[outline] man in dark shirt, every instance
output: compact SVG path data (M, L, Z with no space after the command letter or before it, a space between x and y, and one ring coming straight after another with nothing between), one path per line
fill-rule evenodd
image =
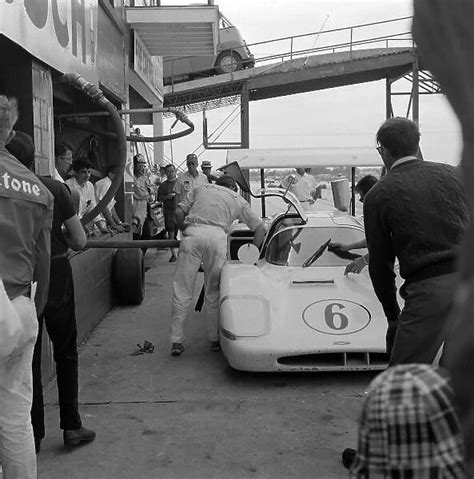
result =
M178 229L175 218L175 212L177 204L177 195L174 189L176 181L176 170L174 164L169 164L165 166L165 171L167 179L160 184L158 191L158 201L162 202L165 227L168 239L177 239ZM177 258L177 248L171 248L171 253L170 262L176 262Z
M53 346L54 359L56 363L57 380L60 412L60 426L64 431L63 435L64 443L69 446L94 439L96 433L83 427L78 410L78 372L77 331L75 312L74 289L72 271L67 255L68 247L78 251L84 248L86 241L84 230L75 211L71 194L67 185L51 178L40 177L41 182L47 187L54 197L53 219L51 235L51 260L49 293L43 314L38 317L39 329L33 357L33 400L31 416L37 453L45 433L44 420L44 410L41 371L42 328L44 322ZM7 147L12 154L29 169L34 166L34 145L30 136L18 131ZM65 232L61 231L64 223Z
M402 363L432 363L446 337L448 314L452 304L456 275L456 262L460 243L468 221L468 213L462 181L458 168L445 164L422 161L417 156L420 135L417 124L405 118L392 118L383 123L376 135L378 149L388 173L370 190L364 201L364 220L369 253L369 271L375 292L382 305L389 324L387 336L387 349L390 354L390 365ZM394 266L395 258L399 261L400 274L405 281L399 292L406 302L401 312L397 301Z
M32 383L31 362L38 328L36 314L41 314L47 298L50 256L50 235L53 212L53 200L51 195L34 174L17 161L5 148L14 135L12 129L19 115L16 100L0 95L0 265L1 279L8 297L2 292L1 312L7 323L14 324L19 333L15 338L14 344L6 343L0 350L0 460L5 478L36 478L36 461L30 415L32 396ZM5 334L2 327L0 338L5 340ZM36 294L33 282L37 282Z

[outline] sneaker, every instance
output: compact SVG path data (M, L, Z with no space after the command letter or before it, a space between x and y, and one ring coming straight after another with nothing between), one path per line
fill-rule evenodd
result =
M82 442L89 442L94 440L96 436L95 431L86 428L81 426L79 429L71 430L63 430L63 436L64 444L67 446L74 446L78 445Z
M181 355L184 351L185 350L183 344L181 343L172 343L171 354L173 356L177 356Z
M211 346L210 348L212 352L217 352L221 351L220 341L213 341L211 342Z
M352 448L345 448L342 454L342 461L343 465L346 469L350 469L356 458L357 452L357 450Z
M174 255L172 255L169 260L170 263L176 262L177 261L177 257Z

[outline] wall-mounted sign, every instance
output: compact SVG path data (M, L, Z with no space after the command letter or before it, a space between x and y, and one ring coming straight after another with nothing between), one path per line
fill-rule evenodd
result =
M0 33L9 38L48 65L64 73L71 72L79 74L93 83L97 83L96 57L97 53L97 22L98 0L1 0L0 5Z
M134 69L139 76L156 95L161 98L163 97L163 66L161 57L152 57L145 45L136 32L134 32Z

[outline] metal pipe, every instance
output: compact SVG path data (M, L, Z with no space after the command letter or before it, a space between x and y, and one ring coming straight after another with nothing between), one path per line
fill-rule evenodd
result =
M180 242L179 240L88 240L84 249L93 248L109 249L118 248L179 248Z

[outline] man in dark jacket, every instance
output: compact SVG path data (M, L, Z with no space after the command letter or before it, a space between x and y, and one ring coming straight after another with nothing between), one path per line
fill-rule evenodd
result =
M468 221L468 212L461 176L458 168L445 164L423 161L417 157L420 134L417 124L405 118L386 119L376 134L378 149L388 173L369 191L364 202L364 219L370 259L369 270L375 292L382 305L389 324L387 340L390 365L405 363L432 363L446 338L448 313L452 305L456 276L456 265L459 246ZM401 312L397 301L394 266L395 258L399 261L400 274L405 281L399 292L406 302Z

